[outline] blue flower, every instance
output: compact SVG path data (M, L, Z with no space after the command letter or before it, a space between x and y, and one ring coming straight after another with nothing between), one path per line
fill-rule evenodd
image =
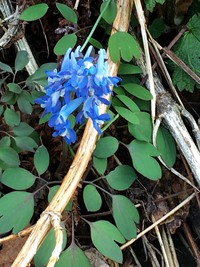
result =
M63 136L65 140L68 144L74 143L76 139L76 134L69 121L69 115L77 110L76 121L78 123L83 123L85 119L91 118L94 127L100 135L101 133L100 125L101 125L110 118L108 114L99 114L99 105L102 103L106 105L110 104L108 100L103 97L111 92L111 86L116 86L121 79L118 77L113 77L109 76L108 66L106 54L104 49L99 50L97 57L92 57L91 54L93 49L92 45L88 48L84 56L80 52L81 48L79 45L73 53L71 48L67 50L60 68L60 70L46 71L48 79L48 84L45 88L45 95L39 98L35 99L35 103L40 104L44 110L42 116L49 112L51 115L48 125L54 128L53 136Z

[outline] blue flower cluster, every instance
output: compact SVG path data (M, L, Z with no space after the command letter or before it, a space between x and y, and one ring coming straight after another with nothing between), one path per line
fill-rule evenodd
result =
M98 127L110 118L108 114L99 114L98 107L101 103L109 106L109 101L103 97L111 92L111 86L116 86L121 79L117 77L110 77L108 73L108 66L106 58L106 53L104 49L99 50L97 58L92 57L91 54L93 49L92 45L88 48L84 56L80 52L81 47L79 45L74 52L69 48L63 60L60 70L46 71L48 78L48 84L45 88L45 95L40 98L35 99L35 103L40 104L44 111L42 115L43 116L48 113L52 114L49 121L49 126L54 128L53 136L63 136L65 140L68 144L74 143L76 139L76 133L72 127L68 116L76 110L76 123L82 123L86 119L90 118L92 120L94 127L100 135L102 130Z

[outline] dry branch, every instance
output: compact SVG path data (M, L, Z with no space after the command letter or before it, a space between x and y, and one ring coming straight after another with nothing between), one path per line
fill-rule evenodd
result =
M90 159L96 144L97 137L97 133L93 126L93 125L90 119L87 123L82 139L81 143L79 147L73 162L67 174L64 178L63 182L59 190L47 208L43 213L38 221L35 226L33 230L25 244L12 266L13 267L25 267L29 264L46 235L51 227L51 222L49 212L62 212L65 207L72 196L82 177ZM117 6L118 6L117 16L113 24L113 28L112 35L116 30L123 31L127 31L129 26L129 21L132 8L133 0L118 0ZM114 64L109 58L108 63L110 76L116 76L118 68L118 64ZM101 104L100 109L100 114L106 112L106 106Z

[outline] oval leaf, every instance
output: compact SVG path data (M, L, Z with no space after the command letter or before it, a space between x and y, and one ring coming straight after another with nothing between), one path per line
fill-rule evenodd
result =
M49 8L47 4L43 3L39 3L41 4L37 4L29 7L22 12L19 18L19 19L27 21L33 21L39 19L45 15L48 9Z
M8 65L2 62L0 62L0 70L2 70L8 72L13 73L12 68Z
M37 144L31 137L23 136L16 136L18 137L14 137L15 142L17 146L18 147L24 151L29 151L34 152L34 148L37 148L38 145Z
M4 171L2 175L1 182L7 186L13 189L18 190L24 190L30 187L34 184L35 180L36 179L34 175L25 169L19 167L17 168L9 168Z
M15 63L15 73L21 70L27 65L29 61L28 54L26 51L19 51L16 56Z
M138 120L139 118L139 122L137 125L130 123L128 123L128 128L130 133L137 139L141 141L144 141L151 142L152 138L152 122L150 114L145 112L138 112L136 113Z
M36 151L34 155L34 164L37 171L39 175L43 174L47 169L49 165L49 154L45 146L43 145L39 147Z
M102 16L103 18L108 24L112 24L116 16L117 12L117 6L115 2L114 1L110 1L109 5L107 7ZM101 13L107 4L107 1L105 1L101 4L100 11Z
M141 110L139 108L131 98L125 95L118 95L116 96L119 100L120 99L121 102L133 112L137 112Z
M91 234L91 238L94 245L103 255L117 262L122 263L123 258L121 249L119 247L115 242L124 243L125 239L124 238L120 232L114 225L107 221L102 220L92 223L90 223Z
M111 136L107 136L109 137L104 137L98 140L96 147L94 151L93 155L99 158L107 158L111 156L117 151L119 144L118 140L115 138Z
M151 94L147 89L140 85L135 83L130 83L126 84L123 84L123 86L126 90L128 92L132 95L133 95L140 99L145 100L150 100L152 99L152 95Z
M174 140L169 131L163 127L160 127L157 134L156 140L157 148L161 154L161 156L166 165L171 168L175 164L176 158L176 145Z
M119 165L121 166L117 166L113 171L109 172L109 173L106 177L108 183L113 189L118 190L124 190L128 189L135 180L137 177L137 176L134 170L131 166L125 165Z
M77 40L77 37L75 33L71 33L73 34L64 35L57 43L54 48L54 53L57 55L64 55L69 48L72 48L73 49L76 44Z
M25 192L19 192L15 191L10 193L9 193L4 196L0 199L0 234L6 233L12 230L13 228L13 233L16 234L19 232L28 225L33 214L34 210L34 201L33 196L31 193Z
M8 83L7 85L9 89L9 91L16 93L16 94L20 94L22 91L21 87L17 84L15 83Z
M102 200L101 196L97 190L95 186L91 185L86 185L83 191L83 199L86 207L88 211L96 211L100 209L102 204Z
M93 163L94 167L97 171L99 174L104 174L106 170L107 166L107 158L98 158L94 156L93 159Z
M139 120L136 114L126 108L118 106L116 106L114 107L119 114L121 116L126 120L129 122L133 123L134 124L138 124L139 122Z
M137 66L135 66L131 64L125 64L121 63L119 67L118 74L122 75L125 74L140 74L142 72L140 68Z
M13 110L9 108L6 108L5 112L4 113L4 118L6 122L9 126L19 125L20 121L20 115L16 112Z
M158 163L153 157L156 157L160 155L158 151L153 145L149 143L136 140L133 140L128 146L129 152L131 156L134 168L140 173L144 176L152 180L156 180L160 178L162 174L161 171L160 165Z
M13 133L19 136L21 136L30 135L34 130L31 126L24 122L21 122L19 125L19 126L14 127L12 130Z
M112 198L113 217L114 217L116 224L121 233L123 234L126 239L130 239L136 237L137 233L137 229L135 223L139 223L139 214L133 203L127 198L125 196L119 195L113 195Z
M9 166L10 166L14 167L19 166L20 162L18 154L13 148L9 147L1 147L0 152L0 159L4 162Z
M76 24L77 22L77 16L73 9L72 9L65 4L57 3L56 2L56 6L57 8L65 19L68 21Z
M74 243L73 243L62 253L60 258L56 264L55 267L64 267L66 264L71 267L91 267L91 265L89 260L83 251Z

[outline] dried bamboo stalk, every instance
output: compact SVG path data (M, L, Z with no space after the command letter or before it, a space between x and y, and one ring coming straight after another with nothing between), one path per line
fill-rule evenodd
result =
M67 174L64 178L63 182L59 190L52 200L51 202L36 224L33 230L21 251L16 259L12 265L12 267L25 267L29 264L46 235L51 227L51 221L48 212L62 212L65 207L72 196L82 177L90 159L96 144L97 137L97 133L93 126L91 120L88 120L83 136L82 140L75 157L73 162ZM112 35L116 30L123 31L127 31L128 29L129 23L133 2L132 0L118 0L117 5L118 10L117 15L113 24ZM109 68L109 72L111 76L116 76L119 64L117 63L113 63L109 57L108 64ZM106 112L106 106L101 104L100 109L100 114Z

